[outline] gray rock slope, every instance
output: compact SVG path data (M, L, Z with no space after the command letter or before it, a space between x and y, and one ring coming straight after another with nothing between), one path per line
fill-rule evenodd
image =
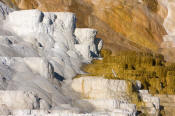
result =
M0 89L4 91L9 92L9 99L11 99L10 95L11 96L18 96L17 100L15 105L12 101L4 102L4 98L8 98L7 96L0 99L2 104L6 104L9 110L22 108L20 109L51 109L59 106L61 108L66 109L66 107L70 108L69 104L71 104L70 98L71 94L69 96L65 96L63 90L61 89L61 85L71 82L72 78L77 74L84 73L84 72L80 70L82 63L86 63L90 62L93 58L91 54L94 52L98 57L97 51L100 50L94 42L95 36L97 31L93 29L86 30L81 33L87 35L83 36L85 41L87 40L91 42L81 45L81 44L74 33L85 29L76 29L76 19L75 14L71 13L61 12L42 12L38 10L29 10L15 11L5 6L4 4L0 3L1 12L0 19L2 23L0 27L1 31L0 36ZM27 105L27 102L25 98L25 94L27 91L27 95L32 96L31 100L28 101L32 104ZM22 99L26 101L26 106L24 101L19 102L19 99ZM76 50L76 46L79 45L79 49ZM90 48L96 48L92 50ZM33 94L37 92L37 95ZM29 92L33 92L32 94Z

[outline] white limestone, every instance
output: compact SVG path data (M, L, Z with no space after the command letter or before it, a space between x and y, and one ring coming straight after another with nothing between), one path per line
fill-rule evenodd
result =
M12 90L31 91L37 93L39 97L43 99L47 103L51 106L56 106L61 103L62 105L62 103L66 104L66 97L61 94L61 90L59 81L56 78L53 73L53 69L49 67L48 61L42 58L22 58L16 57L18 58L13 58L1 57L0 64L1 75L2 83L4 85L3 89L6 90ZM33 62L31 62L35 60L35 61L39 61L37 63ZM35 63L37 65L35 65L31 63ZM43 74L39 74L42 72L43 70ZM30 63L30 66L27 64ZM43 66L42 68L39 66ZM38 70L36 70L37 68L38 66ZM34 66L36 67L31 67ZM3 69L1 69L2 68L3 66ZM2 79L5 78L4 80ZM9 68L10 66L10 70Z
M62 68L64 69L64 73L63 76L70 79L78 73L80 73L80 67L73 67L73 61L80 62L77 64L80 64L83 60L80 53L75 50L74 45L74 36L73 34L75 26L75 15L72 13L62 13L64 12L58 13L42 13L41 11L35 10L25 10L23 11L15 11L9 15L9 16L6 22L6 26L23 39L23 44L22 44L25 48L24 43L28 45L30 47L34 49L32 55L32 53L28 55L24 54L26 56L34 57L35 56L40 56L48 58L53 57L57 57L62 60L63 63ZM73 51L77 56L77 59L72 60L71 56L70 56ZM71 74L66 76L65 72L72 72ZM16 48L12 50L17 52ZM66 68L65 66L69 66L71 68ZM17 55L16 52L15 55ZM8 53L7 56L9 56ZM4 56L7 54L3 55Z
M87 102L88 103L90 103L93 107L95 110L100 111L110 111L112 112L116 109L124 110L131 113L136 113L136 105L134 104L129 104L128 102L120 101L116 99L111 99L113 98L109 99L101 99L95 98L97 99L85 99L76 101L81 107L88 106Z
M1 26L0 28L10 33L6 35L0 33L0 73L0 89L6 93L6 97L3 97L2 101L5 114L13 112L13 110L28 109L44 109L46 110L51 108L54 109L56 108L66 110L66 109L71 111L77 109L72 107L71 98L72 97L69 92L65 97L62 87L61 89L62 84L66 84L67 81L61 83L64 79L71 80L75 75L79 73L83 73L80 68L83 63L87 63L87 59L83 58L83 54L88 54L86 53L81 53L75 49L75 45L78 45L76 38L74 34L75 28L75 15L72 13L58 12L43 12L36 10L24 10L20 11L15 11L6 16L6 20L3 20L3 27ZM18 95L19 91L37 93L37 97L39 100L39 105L36 107L31 107L33 106L30 100L20 95ZM16 100L7 102L8 99L11 99L12 94L17 94ZM89 46L97 46L95 42L91 43L85 43ZM95 39L94 33L90 33L88 36L92 35L91 39ZM22 101L26 101L26 107L23 102L19 102L19 98ZM90 51L84 51L89 53L90 55ZM19 104L16 104L17 101Z
M0 104L0 115L10 115L11 113L7 106L3 104Z
M160 99L157 97L155 97L148 93L148 90L139 90L139 94L141 98L145 103L146 107L150 109L149 110L148 113L153 114L158 114L160 107Z
M76 28L75 33L76 39L78 44L76 45L75 46L76 49L82 54L85 59L90 60L94 57L98 57L98 51L100 51L102 47L102 41L101 41L97 44L96 45L94 44L96 35L97 34L97 30L93 29L83 28Z
M73 81L71 87L72 85L73 90L77 92L82 94L83 97L93 99L107 99L116 98L125 100L126 99L125 97L127 93L127 85L126 81L122 80L111 80L105 79L101 77L80 77L82 78L74 79Z
M129 112L126 114L131 115L135 115L136 113L136 107L134 104L130 104L129 102L129 98L127 94L127 82L123 80L111 80L105 79L101 77L80 77L82 78L75 79L73 80L72 85L71 85L74 91L80 94L83 99L75 101L75 103L78 107L89 108L94 108L90 110L101 111L118 112Z
M87 113L83 114L75 113L60 111L55 113L54 111L52 114L52 111L45 111L39 110L37 111L38 110L34 110L20 111L20 110L15 112L13 115L14 116L35 116L33 115L42 116L132 116L134 115L127 113L129 112L123 111L121 112L116 109L116 111L112 113L108 112L98 113Z
M93 107L96 111L109 111L114 112L114 110L118 109L119 111L123 110L129 112L129 114L135 115L136 111L135 105L134 104L130 104L130 97L128 93L128 86L126 81L124 80L111 80L105 79L101 77L80 77L82 78L74 79L72 83L72 87L74 91L80 94L83 99L83 100L74 101L76 102L73 104L77 104L77 106L85 108ZM140 82L138 81L136 81L136 85L139 92L140 97L145 104L145 110L149 110L146 112L149 113L151 115L157 115L159 111L160 107L160 101L158 97L155 97L148 93L148 90L140 90L141 88ZM143 112L145 112L144 109Z
M49 78L47 79L51 78L49 79L53 78L53 70L51 64L50 65L48 61L47 60L47 59L39 57L38 58L34 57L32 58L24 58L24 63L26 63L28 67L32 70L32 72L38 73L40 75L45 78Z
M23 109L38 109L39 107L39 102L36 100L38 99L36 94L35 94L31 92L14 91L13 91L0 91L0 104L5 106L10 110L20 109L19 108L22 110Z
M96 57L98 56L98 52L101 48L102 46L102 42L96 43L95 42L95 36L97 32L96 30L92 29L83 29L82 34L78 34L77 37L74 35L75 27L75 16L73 13L69 13L59 12L60 13L53 12L46 12L44 13L40 11L36 10L24 10L20 11L15 11L9 14L4 26L6 29L11 31L20 36L23 42L22 41L21 47L26 49L25 51L27 51L28 50L30 54L22 54L22 56L28 56L32 57L37 56L46 57L50 59L53 59L50 57L56 57L60 59L62 59L63 64L62 66L63 70L63 74L60 75L63 76L68 79L70 79L78 73L81 73L80 68L82 62L88 62L92 60L93 56L94 53ZM3 56L7 56L11 55L11 56L19 54L18 56L19 56L23 53L27 53L25 52L21 52L20 48L15 48L16 46L11 50L10 45L6 45L7 49L13 53L17 51L18 49L18 52L12 55L10 54L12 53L7 54L4 53ZM33 48L33 52L32 49L31 50L26 48L25 43L28 47ZM80 42L80 40L84 42L84 43L81 42L77 43L78 39ZM65 72L72 72L69 75ZM74 65L75 62L80 65ZM84 34L86 34L86 36L81 36ZM75 29L77 30L81 30L81 29ZM98 50L96 48L99 46ZM68 66L70 67L65 67Z
M69 30L72 35L75 29L75 16L73 13L59 12L60 13L52 12L46 12L44 13L38 10L23 10L21 11L15 11L11 13L10 14L8 18L8 22L11 27L15 32L16 33L21 36L23 35L23 36L31 34L47 34L53 37L57 37L65 34L63 33ZM67 39L71 40L71 38L65 38L63 39ZM59 38L53 38L56 40ZM20 16L20 21L19 19ZM27 23L22 23L25 22ZM60 39L59 41L61 41ZM59 35L60 34L62 35Z

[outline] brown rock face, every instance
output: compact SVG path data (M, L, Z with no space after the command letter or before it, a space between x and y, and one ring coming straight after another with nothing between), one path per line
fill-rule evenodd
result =
M166 16L166 10L162 6L158 4L157 0L143 0L139 2L139 0L0 0L5 2L11 6L15 6L20 9L31 9L35 8L44 11L68 11L75 12L77 16L78 27L88 27L97 29L99 31L98 38L102 38L104 41L104 47L112 50L114 54L119 51L124 50L144 51L148 51L159 52L160 43L162 42L162 35L166 33L162 25L164 17Z

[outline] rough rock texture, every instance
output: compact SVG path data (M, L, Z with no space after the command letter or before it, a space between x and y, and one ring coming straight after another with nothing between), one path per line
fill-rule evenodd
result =
M39 104L37 96L31 92L14 91L1 91L0 94L0 104L2 104L8 107L10 111L11 110L19 109L20 108L21 110L28 109L35 109L39 108Z
M155 0L46 0L1 0L13 7L14 5L20 9L31 9L35 8L44 11L68 11L75 12L78 18L78 27L87 27L96 28L99 32L98 37L104 39L104 47L112 50L114 54L119 51L122 50L148 51L150 50L156 52L157 52L160 47L162 40L162 35L166 33L163 27L163 21L166 16L167 12L166 8L160 3Z
M95 58L93 57L98 57L99 53L99 52L102 48L102 42L103 44L102 40L99 40L95 39L97 40L93 39L96 38L97 30L93 29L83 28L76 28L75 32L76 40L77 38L77 43L80 43L76 45L75 48L82 53L84 58L86 59ZM97 43L98 46L97 46L93 43Z
M14 10L10 8L1 2L0 3L0 25L2 25L4 19L6 19L6 17L9 13L13 11ZM10 32L4 31L1 27L0 29L0 34L3 35L8 35L9 33Z
M88 106L87 102L88 103L90 103L96 110L101 111L109 111L116 112L116 111L120 112L124 111L128 112L129 115L136 115L136 105L132 104L131 103L131 97L129 93L129 86L127 81L123 80L113 80L105 79L102 77L79 77L81 78L74 79L71 86L75 92L80 93L80 94L83 99L77 102L76 100L75 104L79 104L82 107ZM147 113L147 115L159 116L160 105L160 102L158 97L155 97L150 94L149 94L147 90L139 90L139 95L141 99L141 100L146 104L142 106L142 112ZM138 85L138 82L135 84Z
M1 57L1 85L2 85L1 89L4 90L15 91L19 90L23 91L27 91L37 93L38 97L38 99L43 99L48 106L52 106L52 107L56 106L61 103L66 103L66 99L61 93L60 83L59 82L53 74L54 74L50 64L48 64L48 61L44 58L36 58L32 57L24 58L17 57L15 58ZM16 93L14 91L14 95L17 93L17 99L22 100L22 97L18 96L18 95L17 91ZM24 107L23 106L23 105L19 103L19 106L21 106L23 107L16 107L19 109ZM10 97L13 97L13 92L9 93L11 94ZM15 102L11 102L15 104L17 103ZM9 97L2 97L4 98L8 98ZM26 101L27 103L27 99L23 101ZM7 96L8 96L8 91L7 92ZM36 109L34 106L33 109ZM7 99L6 99L7 101L9 100Z
M149 94L148 90L140 90L139 93L141 97L141 98L145 103L145 109L144 107L145 112L149 113L149 114L154 116L154 115L158 116L159 115L160 105L160 99L157 97L151 96L153 95Z
M3 44L9 44L5 46L2 46L9 50L6 51L8 52L3 52L1 56L5 56L26 57L46 57L52 62L55 67L56 65L57 64L54 65L54 61L57 61L58 64L63 67L61 73L58 72L60 76L71 79L74 76L78 73L81 73L80 69L81 63L82 62L86 62L86 59L83 59L83 54L87 54L91 54L91 51L88 51L78 52L75 48L76 45L80 45L82 43L76 43L76 38L73 33L74 33L75 27L75 15L72 13L65 13L61 12L57 13L42 13L41 11L35 10L31 10L27 11L23 10L24 11L15 11L11 13L10 14L4 24L4 28L11 31L21 37L20 39L17 39L17 37L10 36L4 37L3 35L4 41L3 39ZM94 39L96 34L87 33L87 37L83 39L87 39L91 38L93 41ZM91 41L91 43L86 43L83 45L93 47L96 47L95 42ZM97 52L97 50L93 48L93 52ZM64 64L66 64L70 66L68 67L64 66ZM68 74L66 72L73 72ZM5 38L9 38L8 40ZM90 55L89 60L91 58ZM9 54L6 53L10 52ZM26 22L28 23L23 23Z
M80 52L74 48L76 45L80 45L82 43L77 43L77 39L78 40L74 34L76 22L75 21L75 14L67 12L42 12L38 10L28 10L16 11L10 12L9 15L6 15L6 18L1 19L2 24L0 27L1 31L0 36L0 100L1 105L0 110L0 114L12 114L16 110L39 110L60 109L74 111L80 111L76 106L73 107L71 102L73 94L71 95L65 91L63 91L62 86L67 84L77 74L84 73L80 68L82 63L86 63L92 60L92 54L87 61L83 56L85 54L91 54L92 51L88 51ZM95 33L87 33L87 37L82 39L86 41L90 39L90 40L94 40L88 43L83 44L90 47L99 46L95 41L95 36L97 32ZM2 11L8 11L6 6L1 7L6 9ZM97 53L97 49L93 49L93 52ZM65 87L66 91L70 89ZM63 83L62 81L66 79ZM73 91L70 92L74 93Z
M128 101L127 90L127 82L123 80L109 80L98 77L80 77L82 78L75 79L73 80L72 85L71 84L73 90L78 93L80 93L81 96L83 100L79 100L75 101L75 104L77 104L81 107L89 107L88 103L89 104L90 103L96 111L103 111L118 112L122 112L123 114L130 115L136 115L136 107L134 104L130 104Z
M119 97L119 99L125 99L124 96L126 96L127 92L127 85L126 81L118 80L111 80L105 79L98 77L84 77L86 78L80 77L82 78L74 79L72 83L72 88L77 92L82 93L82 96L86 98L93 99L104 99L115 98Z
M117 116L115 115L120 116L133 116L131 115L126 114L128 113L116 112L118 111L111 113L90 113L82 114L65 111L51 111L35 110L28 110L24 111L23 109L23 111L17 110L19 111L14 111L16 112L12 115L15 116L25 116L23 115L27 116L31 116L35 115L39 116L43 116L47 115L48 116ZM123 112L125 112L124 110Z

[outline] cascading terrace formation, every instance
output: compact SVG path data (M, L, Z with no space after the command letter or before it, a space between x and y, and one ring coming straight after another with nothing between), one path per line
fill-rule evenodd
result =
M173 116L174 114L175 74L174 53L174 29L173 10L175 6L173 1L165 0L103 0L73 0L57 0L42 1L40 0L0 0L0 95L0 115L25 116L119 116ZM79 27L94 27L92 28L77 28L77 22ZM63 12L65 11L73 11L71 12Z

